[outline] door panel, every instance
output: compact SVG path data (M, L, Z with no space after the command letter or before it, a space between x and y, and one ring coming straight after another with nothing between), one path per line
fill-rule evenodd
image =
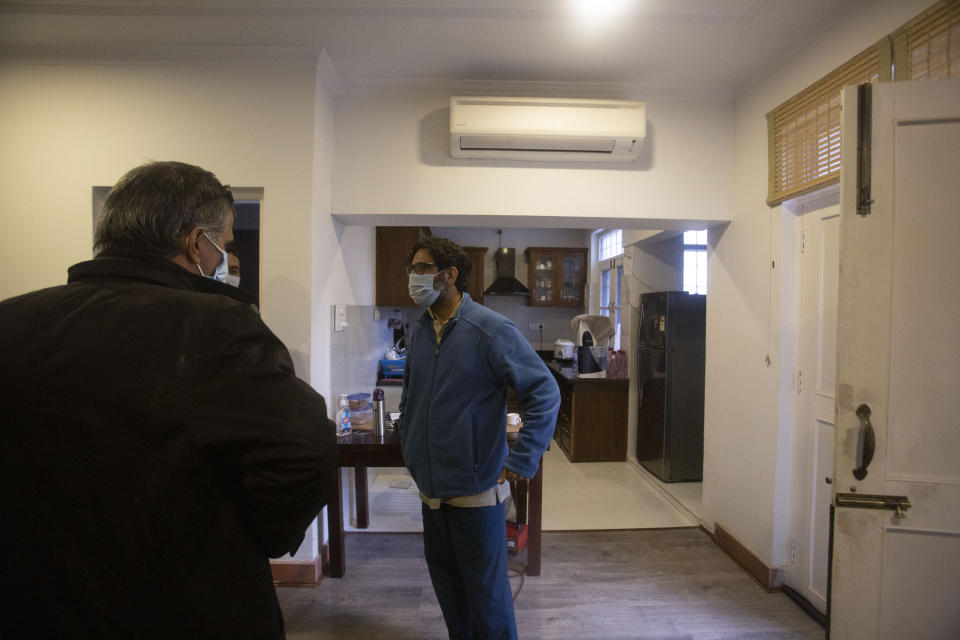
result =
M814 474L812 478L812 490L809 555L811 560L809 570L809 589L815 597L818 604L825 605L827 597L827 591L829 560L829 509L832 496L831 488L824 479L832 475L834 437L834 426L832 416L830 421L817 420L815 446L816 456L814 460Z
M831 638L960 638L960 620L955 596L960 590L960 482L957 471L960 437L953 411L960 382L960 342L956 334L960 308L960 260L955 245L960 233L960 182L957 169L960 146L960 79L876 85L872 101L872 206L868 215L856 213L856 151L856 89L844 88L840 304L839 308L837 441L835 451L834 492L908 497L912 506L901 520L888 510L836 507L830 608ZM857 408L869 404L877 451L865 477L857 479L852 473L863 438Z
M829 558L829 508L833 493L825 479L832 476L835 402L837 297L839 270L839 207L836 194L826 194L809 205L812 210L801 213L800 224L802 236L799 259L800 285L800 306L799 310L797 436L796 451L797 487L794 499L797 505L794 512L798 537L786 583L802 594L821 612L826 611Z
M881 609L881 626L885 638L956 638L960 623L960 609L955 600L960 592L960 535L934 531L912 530L886 526L884 538L884 579L882 602L891 604ZM915 598L916 593L927 593L929 597ZM910 602L910 608L896 604Z
M960 360L957 348L960 319L960 228L958 224L960 189L957 184L960 173L956 152L960 147L960 121L915 125L902 124L897 127L895 161L897 169L894 224L892 321L894 326L891 349L889 442L886 473L918 479L960 481L960 438L940 438L939 425L956 424L956 405L938 400L954 396L960 388ZM930 152L949 140L954 141L952 150L942 149L942 155Z
M819 266L818 308L818 335L816 392L818 399L826 399L831 423L833 419L836 381L837 312L839 277L839 232L840 224L838 207L831 207L827 215L819 216L819 250L817 254Z

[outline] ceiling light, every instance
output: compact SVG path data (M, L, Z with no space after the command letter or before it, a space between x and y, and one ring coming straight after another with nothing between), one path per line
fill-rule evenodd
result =
M605 24L611 22L626 12L630 0L570 0L573 12L579 20L585 23L592 24Z

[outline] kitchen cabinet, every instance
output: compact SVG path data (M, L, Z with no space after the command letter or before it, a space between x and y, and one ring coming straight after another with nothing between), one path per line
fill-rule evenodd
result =
M528 247L526 251L528 262L528 286L532 293L529 303L532 306L559 306L584 307L584 290L585 286L587 249L581 248Z
M628 399L629 395L629 379L587 378L575 378L572 368L562 369L551 363L547 365L558 382L561 398L554 438L571 462L626 461Z
M407 275L405 269L409 253L414 244L423 236L431 235L428 228L416 227L376 227L375 242L376 259L375 264L375 305L383 307L410 307L416 305L409 296Z
M466 289L473 300L481 304L483 303L485 268L486 258L488 249L484 247L464 246L463 249L469 256L471 263L471 273Z

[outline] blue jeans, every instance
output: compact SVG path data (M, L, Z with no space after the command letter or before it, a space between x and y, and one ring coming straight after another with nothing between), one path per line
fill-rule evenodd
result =
M422 504L425 555L430 575L451 640L516 640L517 636L512 596L507 570L507 556L505 522L505 503L496 506L463 508L442 504L439 509L433 510Z

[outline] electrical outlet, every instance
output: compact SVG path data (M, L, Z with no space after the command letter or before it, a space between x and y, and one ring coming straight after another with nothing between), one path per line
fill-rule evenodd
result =
M528 326L529 330L539 330L542 326L542 324L537 322L530 322Z

